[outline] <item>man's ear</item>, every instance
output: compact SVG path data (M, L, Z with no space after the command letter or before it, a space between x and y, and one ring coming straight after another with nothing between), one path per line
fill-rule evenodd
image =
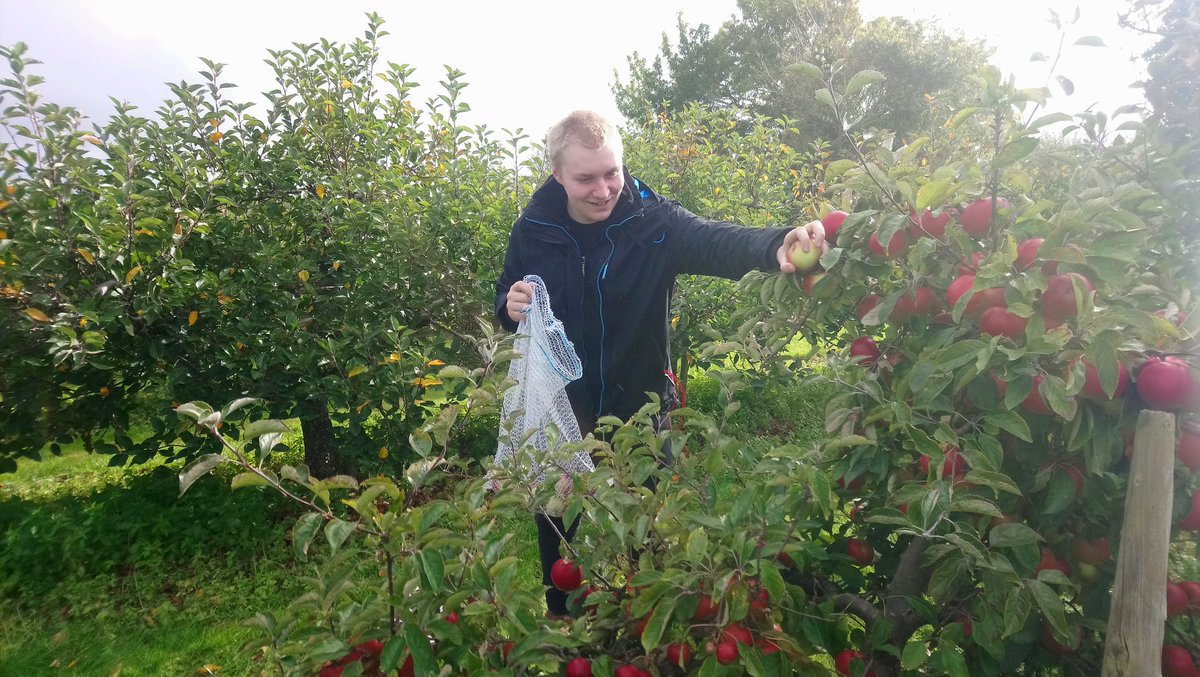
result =
M559 169L552 169L552 176L557 182L561 184L563 183Z

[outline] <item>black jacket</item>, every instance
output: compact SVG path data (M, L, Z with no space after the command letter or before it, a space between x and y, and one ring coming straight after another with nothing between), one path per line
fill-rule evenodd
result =
M566 192L552 176L536 192L512 230L502 274L496 284L496 314L502 326L512 331L518 326L508 317L506 295L513 283L532 273L541 277L550 295L552 312L562 322L584 366L584 377L568 385L567 392L583 432L590 431L599 415L630 416L648 401L646 391L659 393L666 405L675 393L665 372L670 366L668 335L670 304L676 274L696 274L738 279L752 269L779 270L775 254L789 228L752 228L699 218L675 202L658 196L625 171L625 187L609 219L600 225L606 232L597 245L584 252L567 230Z

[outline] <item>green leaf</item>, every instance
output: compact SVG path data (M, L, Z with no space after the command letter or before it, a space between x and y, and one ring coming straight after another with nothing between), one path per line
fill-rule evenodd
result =
M663 634L671 619L678 597L665 597L656 606L642 633L641 642L644 649L649 653L660 644Z
M399 634L389 638L385 644L380 659L380 669L387 674L399 667L405 654L406 644L403 638Z
M1013 548L1036 543L1043 540L1040 534L1025 524L1017 523L1007 523L998 525L990 530L988 537L988 543L993 548Z
M836 111L836 106L831 91L827 88L822 88L815 91L814 95L817 100L827 106L832 110Z
M868 85L885 79L885 75L882 72L868 69L860 71L853 76L847 84L845 90L845 95L851 95L863 89Z
M776 564L772 561L763 559L759 562L760 568L760 578L761 582L767 591L771 599L776 601L786 599L786 586L781 574Z
M1055 77L1065 94L1069 96L1074 93L1075 87L1073 81L1062 75L1056 75Z
M927 183L920 188L917 192L916 211L922 212L931 206L940 206L945 197L950 190L954 181L950 178L944 178Z
M1051 624L1057 638L1065 644L1070 644L1072 639L1067 626L1064 606L1061 598L1050 586L1043 582L1035 579L1027 579L1026 584L1043 616Z
M1080 46L1102 47L1106 46L1102 38L1092 35L1083 36L1076 40L1074 44Z
M1003 410L994 410L985 415L984 421L990 424L994 425L1003 430L1026 442L1032 442L1032 437L1028 424L1020 415L1013 411Z
M690 533L687 542L686 549L688 561L694 564L702 562L707 552L708 543L707 530L702 527L698 527Z
M430 455L433 443L432 439L429 434L422 430L416 430L408 436L410 444L419 457L426 458Z
M231 489L238 489L248 487L269 485L270 483L266 478L255 472L242 472L235 476L231 482Z
M928 655L928 650L924 641L917 639L910 639L902 651L901 656L901 665L904 670L916 670L926 663Z
M300 561L306 561L309 548L323 521L323 516L319 513L306 513L298 519L293 529L292 540L294 549Z
M992 502L984 499L974 498L967 498L953 500L948 508L952 512L965 512L1000 517L1002 514L999 508Z
M411 623L405 623L403 633L409 652L413 659L414 675L433 675L438 674L438 667L427 639L422 629Z
M190 488L193 483L219 465L228 460L220 454L207 454L190 463L179 475L180 489L180 497Z
M953 127L958 125L984 109L977 107L969 107L958 111L945 125L949 127Z
M994 163L994 167L1003 167L1012 164L1031 153L1035 149L1039 143L1039 138L1030 136L1023 136L1003 146L996 156Z
M223 408L222 411L223 418L227 417L232 413L245 406L258 401L258 398L244 397L246 398L240 398L230 403Z
M807 62L802 61L791 64L786 68L787 72L803 77L809 77L819 79L823 76L821 69L814 64Z
M286 433L290 431L286 424L279 420L271 419L253 421L244 427L242 434L244 439L256 438L262 435L273 433Z
M438 551L429 549L419 551L417 556L420 566L422 583L430 593L436 593L440 590L444 577L444 560Z
M178 406L175 410L177 414L190 417L197 421L211 414L213 410L211 406L201 401L193 401Z
M337 518L333 518L326 523L324 532L327 540L331 548L331 553L335 553L354 530L354 524Z

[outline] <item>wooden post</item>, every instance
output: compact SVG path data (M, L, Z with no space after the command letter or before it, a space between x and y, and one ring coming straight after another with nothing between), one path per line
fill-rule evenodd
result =
M1115 577L1110 614L1108 621L1102 677L1159 677L1161 673L1161 653L1166 615L1167 566L1171 524L1175 438L1175 416L1157 411L1142 411L1138 419Z

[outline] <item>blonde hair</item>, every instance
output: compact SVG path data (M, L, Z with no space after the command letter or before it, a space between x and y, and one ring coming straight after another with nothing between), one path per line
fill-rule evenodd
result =
M609 146L619 158L623 157L623 143L617 128L608 119L596 112L587 110L578 110L571 113L557 123L548 131L546 141L546 153L552 170L559 170L566 147L572 143L576 143L593 150Z

